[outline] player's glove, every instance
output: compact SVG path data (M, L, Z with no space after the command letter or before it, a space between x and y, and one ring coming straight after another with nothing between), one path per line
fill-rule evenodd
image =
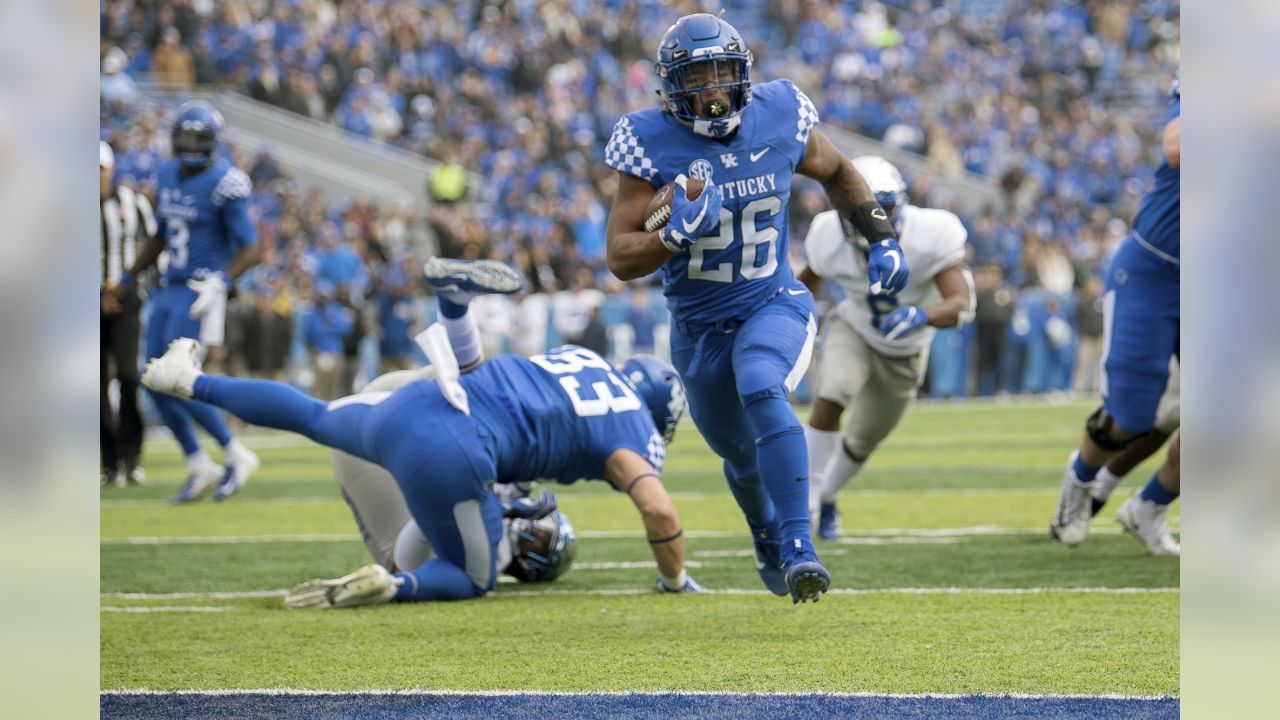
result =
M191 319L200 319L213 309L220 305L225 306L229 284L229 278L224 272L217 272L208 274L200 278L188 280L187 286L197 293L197 297L188 310Z
M682 252L695 244L698 238L712 234L718 230L723 199L720 190L709 177L705 182L702 192L696 200L688 200L686 194L687 175L682 174L675 177L675 182L679 190L673 193L671 204L671 217L665 226L658 231L659 240L672 252Z
M504 517L513 519L520 518L538 520L556 511L557 507L557 497L548 490L544 489L538 497L528 497L518 498L504 504Z
M870 283L870 293L874 295L893 295L903 289L908 281L909 269L898 242L892 238L886 238L871 246L868 259L868 272Z
M667 586L661 575L657 578L655 589L661 593L699 593L706 592L706 589L691 577L685 574L685 580L683 585L674 589Z
M929 319L927 312L918 306L904 305L896 308L883 318L880 324L880 332L889 340L897 340L927 324Z

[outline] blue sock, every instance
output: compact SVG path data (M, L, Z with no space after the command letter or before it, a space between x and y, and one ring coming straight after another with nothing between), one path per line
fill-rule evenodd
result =
M184 454L189 456L202 450L197 440L194 427L188 410L190 403L186 403L179 398L148 390L165 424L169 428L180 445Z
M193 419L215 438L222 447L230 443L233 437L220 411L216 408L205 403L194 401L187 401L187 407Z
M803 430L781 389L776 388L744 396L744 408L756 432L757 467L765 488L776 509L781 526L783 544L782 553L784 561L797 552L813 553L808 504L808 456Z
M1164 487L1159 481L1157 471L1151 478L1141 491L1140 496L1143 501L1150 501L1154 502L1158 505L1168 505L1179 496L1180 491L1171 491Z
M473 598L481 594L463 569L441 558L434 558L413 571L394 573L396 577L405 580L396 592L394 601L452 600Z
M730 490L743 513L755 539L763 532L768 533L774 541L781 540L780 530L777 526L777 511L758 474L754 473L739 477L735 476L727 460L724 465L724 471Z
M1074 474L1079 481L1085 483L1093 481L1101 467L1093 467L1086 464L1082 461L1080 453L1077 453L1073 460L1071 467Z
M196 378L193 389L196 398L229 411L246 422L256 425L300 433L319 443L339 449L366 460L376 462L371 450L364 445L362 427L363 418L375 406L358 403L348 403L335 410L328 410L328 404L311 397L288 385L272 381L243 379L206 375Z
M468 310L469 304L465 303L461 304L452 301L442 295L437 295L438 308L439 312L443 317L452 319L462 317Z

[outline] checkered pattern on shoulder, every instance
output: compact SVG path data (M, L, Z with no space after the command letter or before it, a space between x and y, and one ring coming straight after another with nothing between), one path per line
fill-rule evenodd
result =
M661 434L655 429L651 435L648 442L646 455L649 462L654 468L656 472L661 473L666 459L666 447Z
M624 115L616 124L605 150L605 162L609 167L647 181L651 181L658 171L650 158L646 157L646 153L633 129L630 119Z
M231 166L216 185L212 194L212 199L215 204L220 205L227 200L246 199L252 194L252 183L248 176L238 168Z
M804 92L792 84L797 100L797 106L798 118L796 123L797 131L795 136L796 140L803 144L807 144L808 139L811 129L819 122L819 115L814 105Z

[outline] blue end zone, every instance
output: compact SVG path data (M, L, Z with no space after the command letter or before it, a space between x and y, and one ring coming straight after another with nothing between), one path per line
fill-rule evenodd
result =
M596 718L605 716L634 718L723 720L727 718L859 718L882 717L932 719L941 717L980 720L991 718L1084 718L1121 717L1131 720L1177 719L1180 711L1179 698L1029 697L987 695L945 696L907 696L803 694L504 694L400 694L352 693L312 694L232 693L224 691L218 694L176 693L128 694L102 693L101 717L124 720L130 718L208 718L213 717L302 719L465 718L469 720L520 717Z

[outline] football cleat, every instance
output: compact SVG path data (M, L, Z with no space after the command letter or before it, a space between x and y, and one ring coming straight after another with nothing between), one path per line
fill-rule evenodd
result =
M369 564L348 575L334 579L314 579L298 584L287 593L285 600L286 607L294 609L308 608L329 609L384 604L392 600L401 582L381 565Z
M1166 521L1167 505L1158 505L1153 501L1141 499L1140 490L1129 497L1117 510L1116 519L1119 524L1142 543L1150 554L1156 556L1180 557L1180 545L1172 536Z
M423 270L427 283L432 286L437 295L459 305L466 305L476 296L490 294L512 294L524 287L524 277L520 272L505 263L489 260L470 261L433 257L427 261Z
M234 454L234 457L228 457L224 475L213 499L219 501L224 500L235 494L247 484L249 477L260 467L260 460L256 454L246 449Z
M773 594L783 596L791 592L780 562L781 549L779 540L773 539L773 534L767 531L753 532L753 543L756 568L763 583Z
M1089 484L1079 482L1072 468L1078 451L1072 453L1065 471L1056 512L1050 526L1050 534L1056 540L1067 546L1076 546L1082 543L1088 535L1091 516L1090 489Z
M819 601L822 593L828 590L831 579L830 574L813 553L799 553L786 567L785 580L794 604L811 600L815 602Z
M146 482L145 472L141 466L134 466L126 470L125 475L128 484L138 486L144 485Z
M209 488L218 484L223 478L225 473L224 469L210 461L209 464L191 473L178 495L170 499L170 504L182 504L197 501Z
M839 538L841 533L839 523L840 516L835 503L824 503L819 504L819 516L817 525L819 538L829 541L833 541Z
M201 346L197 341L189 338L178 338L170 343L166 352L161 356L148 361L141 380L143 385L154 391L191 400L194 394L194 382L201 374Z

